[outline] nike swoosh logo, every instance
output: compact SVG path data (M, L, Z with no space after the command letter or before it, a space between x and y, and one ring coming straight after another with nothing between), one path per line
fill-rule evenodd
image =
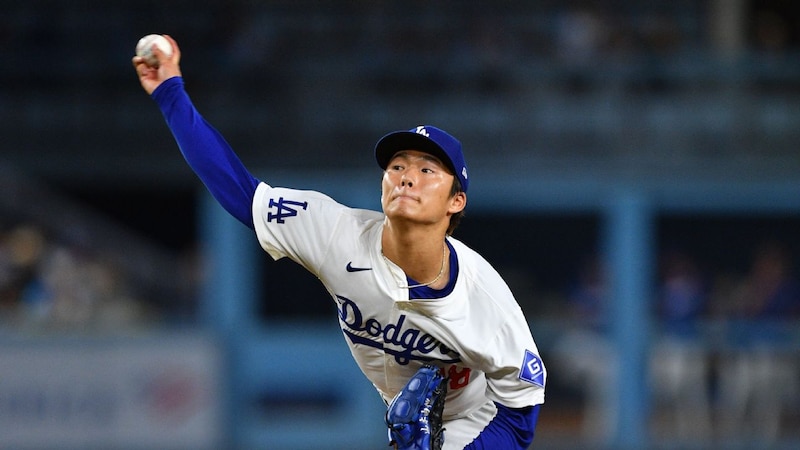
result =
M347 272L355 272L372 270L372 268L366 267L356 267L352 266L352 262L349 262L346 267Z

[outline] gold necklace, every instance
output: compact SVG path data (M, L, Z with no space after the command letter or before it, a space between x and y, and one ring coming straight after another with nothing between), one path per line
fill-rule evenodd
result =
M428 286L435 283L441 278L444 273L445 269L446 253L446 244L444 241L443 244L442 257L440 270L436 277L432 280L426 283L422 283L418 284L402 286L399 285L399 287L408 289ZM385 262L390 269L389 262L388 258L381 252L382 256Z

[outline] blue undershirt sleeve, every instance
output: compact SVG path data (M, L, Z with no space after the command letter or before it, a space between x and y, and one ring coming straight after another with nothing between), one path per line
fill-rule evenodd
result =
M531 406L517 409L503 406L497 403L498 413L474 441L465 447L465 450L521 450L528 449L534 438L534 433L540 409L540 405Z
M259 182L244 166L233 150L218 131L213 128L198 112L185 91L183 77L173 77L163 82L151 95L160 108L185 160L215 198L227 212L250 228L254 228L252 213L252 201Z

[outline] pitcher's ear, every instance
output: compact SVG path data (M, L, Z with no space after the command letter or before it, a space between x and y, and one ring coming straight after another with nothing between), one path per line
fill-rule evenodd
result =
M451 205L450 212L454 214L464 210L466 206L467 202L467 197L465 192L462 191L455 193L451 200Z

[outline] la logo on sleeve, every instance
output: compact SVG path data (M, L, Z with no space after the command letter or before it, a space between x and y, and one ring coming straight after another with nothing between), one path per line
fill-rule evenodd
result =
M526 350L525 353L522 366L520 370L519 378L530 383L543 387L545 386L544 371L544 367L539 357L531 351Z
M273 197L269 201L269 208L276 208L276 213L268 212L267 219L268 223L274 220L278 223L281 224L285 223L286 218L298 216L298 208L302 208L303 210L307 210L308 202L301 202L288 200L281 197L276 201Z

